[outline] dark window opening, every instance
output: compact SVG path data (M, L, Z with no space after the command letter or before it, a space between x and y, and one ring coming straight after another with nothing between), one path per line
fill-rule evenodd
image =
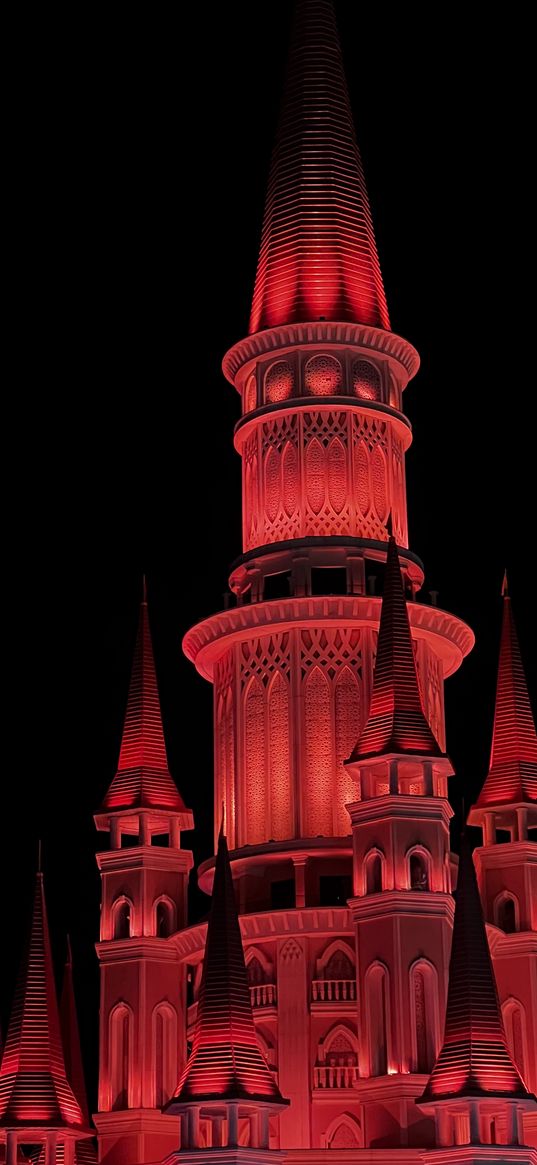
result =
M119 940L130 938L131 916L131 911L130 904L125 901L116 907L114 921L114 938Z
M263 598L268 601L276 599L289 597L290 591L290 572L283 572L283 573L266 576L264 582Z
M511 843L511 831L502 829L496 829L496 843L500 844Z
M165 848L169 847L169 834L154 834L151 838L151 845Z
M194 979L195 975L193 967L187 967L186 984L186 997L187 1009L195 1002L194 989Z
M334 905L343 906L347 906L347 901L352 895L352 879L350 875L326 875L319 878L319 902L321 906L329 906Z
M311 595L339 595L347 593L347 571L345 567L315 567L311 569Z
M271 906L275 909L295 908L295 883L293 878L271 883Z
M429 882L427 866L425 859L420 854L412 854L410 858L410 882L412 890L429 890Z
M533 842L537 842L537 827L528 827L528 840Z
M516 932L516 915L514 899L508 898L501 902L498 913L498 917L499 927L506 933L512 933Z
M121 848L131 848L139 846L139 840L138 836L130 834L121 834Z

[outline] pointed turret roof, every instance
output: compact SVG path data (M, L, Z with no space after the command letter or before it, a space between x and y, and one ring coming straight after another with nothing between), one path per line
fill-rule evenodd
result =
M537 802L537 737L512 609L511 601L504 582L503 595L503 616L492 745L489 771L477 802L477 808L510 803Z
M60 1022L67 1077L78 1101L86 1124L89 1123L89 1114L80 1041L76 1002L74 990L71 944L68 937L67 944L67 957L65 965L60 1007Z
M188 814L168 767L146 598L144 593L141 609L118 768L103 802L102 810L130 810L138 808Z
M67 1079L62 1047L42 874L37 873L33 915L29 941L21 969L0 1069L0 1127L39 1126L78 1128L84 1133L82 1110Z
M332 0L297 0L296 10L282 111L272 160L249 332L301 321L352 321L390 330L390 325L360 154L355 135Z
M177 1103L212 1099L266 1101L278 1104L284 1103L258 1044L254 1024L240 929L226 839L221 831L219 839L202 977L192 1052L169 1106L173 1110Z
M370 757L393 753L399 754L443 756L423 710L415 663L405 594L395 539L390 533L388 545L385 580L372 693L369 715L350 759L350 763Z
M459 871L443 1045L423 1097L423 1101L469 1096L528 1097L527 1090L512 1060L507 1046L472 855L469 845L463 841Z

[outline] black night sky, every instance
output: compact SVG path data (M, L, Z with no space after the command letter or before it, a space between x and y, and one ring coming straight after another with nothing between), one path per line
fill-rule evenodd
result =
M240 553L240 464L231 442L240 402L219 371L224 351L246 332L269 161L284 65L290 4L239 1L231 5L185 5L172 17L166 9L25 15L11 40L10 128L4 148L6 275L4 402L4 739L8 746L2 786L1 884L3 924L1 1010L4 1029L30 903L39 835L43 840L47 898L59 967L70 929L93 1105L97 1032L97 965L92 945L98 934L99 893L92 817L115 771L144 570L148 577L150 612L171 770L198 822L192 844L198 861L212 852L212 691L180 654L181 636L192 623L221 607L229 563ZM491 732L503 568L506 564L530 687L536 691L537 665L530 640L535 586L534 392L528 311L534 265L528 62L523 61L528 30L516 25L516 12L473 31L463 8L381 7L339 0L338 17L393 328L419 348L423 367L404 398L415 436L407 463L411 547L426 564L426 588L439 590L439 604L464 618L478 634L476 650L447 688L448 746L458 772L451 795L459 820L463 790L467 806L485 773Z

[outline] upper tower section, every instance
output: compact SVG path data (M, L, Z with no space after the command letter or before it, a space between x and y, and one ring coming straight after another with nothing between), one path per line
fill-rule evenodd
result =
M389 330L390 325L361 159L355 136L332 0L297 0L284 100L271 168L250 323L250 333L287 324L320 320L360 323Z
M402 567L413 589L419 589L423 576L420 564L408 551L404 455L411 441L410 425L402 413L402 391L419 366L418 355L410 345L391 331L360 153L356 142L332 0L297 0L282 112L271 167L250 325L250 335L231 349L224 360L224 373L241 394L243 416L236 428L235 444L243 460L243 554L231 575L230 586L241 602L267 598L266 577L288 576L280 592L300 596L312 593L311 572L321 567L344 569L346 593L360 593L366 584L357 560L385 558L388 514L392 514L395 539L402 552ZM325 577L328 591L333 594L335 576Z

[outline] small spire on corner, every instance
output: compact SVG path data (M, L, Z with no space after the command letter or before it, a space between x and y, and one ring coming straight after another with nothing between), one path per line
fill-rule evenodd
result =
M507 573L507 569L505 569L503 579L501 593L504 598L509 596L508 578Z
M389 538L393 538L394 534L392 513L390 509L386 523L386 528Z
M224 802L222 799L221 808L221 817L219 833L219 841L225 837L225 807Z
M42 875L42 842L40 838L38 841L38 852L37 873Z
M144 573L142 577L142 603L147 606L147 583L146 574Z
M66 949L67 947L66 956L66 965L72 967L72 950L70 936L68 933L66 936Z

